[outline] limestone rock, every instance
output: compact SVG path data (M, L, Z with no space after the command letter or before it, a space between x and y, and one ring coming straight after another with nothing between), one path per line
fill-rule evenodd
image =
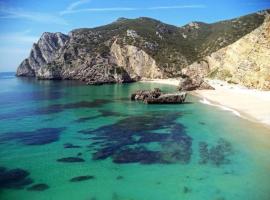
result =
M30 53L29 58L25 59L20 65L17 70L17 75L20 76L35 76L38 70L47 64L52 61L57 57L57 53L60 48L64 46L65 42L68 41L69 37L68 36L61 33L51 33L45 32L41 37L37 43L34 43Z
M184 102L186 98L186 93L182 92L181 93L177 93L165 94L160 95L158 98L148 98L144 100L144 103L151 104L175 104L184 103Z
M268 16L264 23L258 28L249 34L245 36L236 42L218 51L207 57L207 61L210 69L212 73L211 77L220 79L225 80L229 82L240 84L246 86L250 88L254 88L266 90L270 90L270 23L270 16Z
M111 48L111 54L113 57L115 61L116 65L121 66L132 76L130 77L137 77L158 78L162 78L162 74L154 59L144 51L140 49L135 46L130 45L126 45L122 47L115 41L112 45Z
M182 78L181 76L178 88L181 91L190 91L198 89L199 90L213 90L214 88L207 83L206 83L202 77L198 75L188 76L182 75Z

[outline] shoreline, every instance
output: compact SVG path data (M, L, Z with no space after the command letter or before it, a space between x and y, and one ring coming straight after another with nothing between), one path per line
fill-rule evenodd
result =
M201 103L217 107L225 111L229 111L237 116L242 118L262 125L267 128L270 128L270 91L262 91L253 89L249 89L243 86L231 84L226 83L228 82L217 80L205 80L216 90L197 90L189 92L189 94L199 97ZM143 80L140 82L146 82L164 84L178 86L179 81L176 79L154 79L150 80Z

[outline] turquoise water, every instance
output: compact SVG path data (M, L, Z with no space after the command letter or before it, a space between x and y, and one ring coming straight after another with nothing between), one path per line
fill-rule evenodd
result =
M148 105L130 101L129 97L132 92L138 89L151 89L159 87L166 91L175 91L174 87L155 84L138 83L119 85L87 86L74 81L39 81L32 79L17 78L10 74L0 74L0 200L7 200L110 200L176 200L180 199L197 200L270 200L270 134L269 130L254 123L241 119L230 112L222 111L217 108L201 104L196 97L188 96L188 104L178 105Z

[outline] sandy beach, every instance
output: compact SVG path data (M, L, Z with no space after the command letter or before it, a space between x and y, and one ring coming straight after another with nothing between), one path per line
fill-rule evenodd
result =
M169 85L178 86L179 84L179 79L175 78L172 78L168 79L143 79L139 82L145 82L156 83Z
M250 120L259 122L264 124L270 127L270 91L263 91L251 89L246 88L242 86L231 84L229 84L223 81L217 80L208 80L208 83L216 89L214 90L197 90L192 93L201 97L202 99L201 103L211 104L216 106L220 106L223 109L231 110L235 114L239 116Z
M201 102L210 105L218 107L221 109L233 112L234 114L238 116L252 121L259 122L269 127L270 127L270 91L263 91L251 89L238 85L232 84L228 84L227 82L218 80L206 80L210 85L216 89L214 90L200 90L192 91L191 94L201 97ZM180 80L176 79L154 79L152 80L144 80L141 82L150 82L178 86Z

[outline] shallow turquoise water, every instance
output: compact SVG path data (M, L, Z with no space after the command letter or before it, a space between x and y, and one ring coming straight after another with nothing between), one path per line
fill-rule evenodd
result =
M159 87L167 91L175 91L174 87L155 84L138 83L119 85L89 86L70 81L57 82L15 78L9 74L0 74L0 167L6 167L5 171L0 178L0 200L7 200L46 200L50 199L91 200L170 200L185 199L196 200L200 199L209 200L270 200L270 134L268 129L242 119L229 112L222 111L217 108L201 104L196 97L188 96L188 104L178 105L147 105L135 102L131 102L128 98L132 92L138 89L151 89ZM30 173L23 180L8 175L4 173L17 167ZM47 184L48 188L43 191L30 191L29 187L40 183ZM85 162L59 162L58 159L67 157L78 158ZM92 179L76 182L69 180L79 176L94 176ZM31 178L32 184L24 180ZM69 146L74 148L64 148Z

